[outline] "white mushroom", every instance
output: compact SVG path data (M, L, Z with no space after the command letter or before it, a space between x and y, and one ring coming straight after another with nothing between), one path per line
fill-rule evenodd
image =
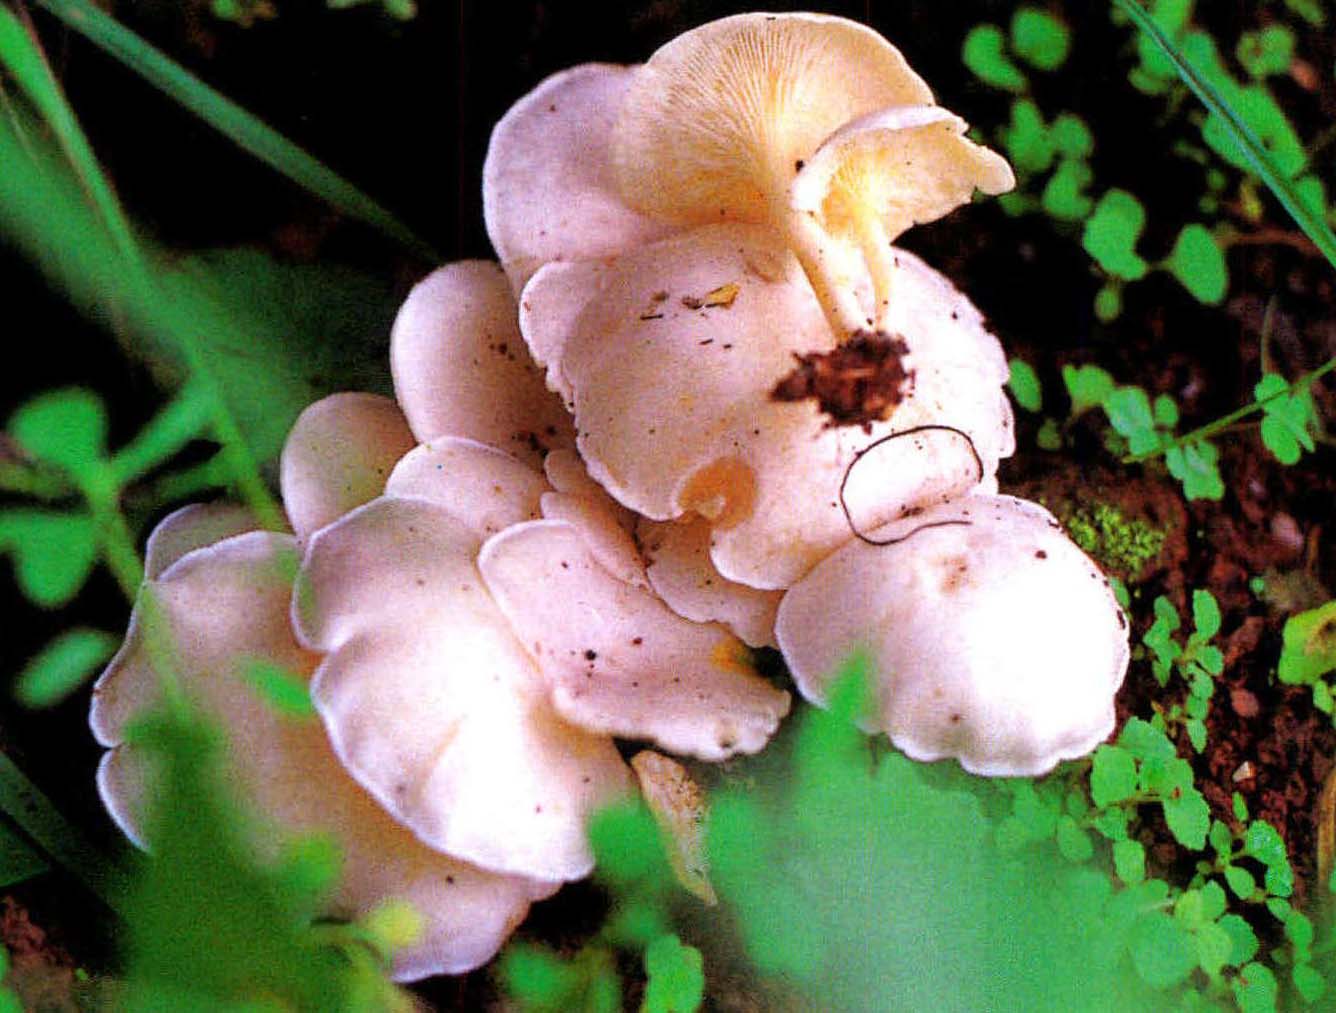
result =
M1129 654L1127 623L1101 571L1065 536L1053 516L1036 504L1006 496L973 495L862 534L880 545L856 540L826 560L788 591L780 607L775 634L803 696L820 704L838 667L858 648L869 652L874 675L875 711L868 729L885 731L895 745L917 760L957 757L965 770L986 775L1029 776L1045 773L1059 761L1088 753L1114 729L1114 694L1123 680Z
M515 299L498 265L480 260L446 264L414 287L397 316L391 335L391 367L398 401L417 440L424 443L441 436L469 437L501 448L535 465L546 450L573 444L570 421L557 398L544 389L543 377L530 360L518 331Z
M256 531L209 544L218 529L216 512L187 509L167 520L157 534L157 546L199 544L175 559L161 557L150 584L160 622L156 635L174 646L171 673L184 697L221 726L226 738L225 779L265 822L253 843L271 860L297 835L327 832L341 845L344 873L323 914L333 917L363 916L393 897L409 902L423 918L424 932L416 942L396 955L394 973L399 980L467 971L488 961L527 912L530 902L552 894L555 883L489 873L429 849L381 809L341 768L318 721L287 718L261 699L245 676L247 666L262 661L305 678L317 660L296 643L286 622L297 549L292 537ZM98 771L98 789L116 821L135 842L148 843L153 768L143 746L125 743L126 727L160 701L162 672L147 642L142 608L137 605L125 644L96 685L90 721L99 742L110 748Z
M932 93L893 46L868 28L843 18L809 14L743 14L715 21L677 37L655 53L635 77L622 104L612 147L615 178L628 205L655 216L690 226L726 220L770 225L798 257L838 341L869 328L869 318L851 294L842 258L832 240L848 236L862 253L878 299L877 324L890 289L888 245L909 225L937 218L970 198L976 186L994 194L1011 188L1015 181L1003 160L966 140L962 121L931 109Z
M854 427L830 428L813 403L777 403L770 392L792 368L794 353L834 348L835 339L797 264L763 227L714 225L637 249L601 269L589 288L576 285L583 266L550 264L537 273L521 297L523 305L544 308L524 315L525 337L538 355L555 350L560 358L544 363L571 393L581 453L593 476L622 504L657 521L698 513L712 524L711 554L717 570L732 581L767 590L786 587L851 536L839 490L860 527L869 527L966 491L994 473L998 459L1013 450L1010 409L1001 388L1008 374L1001 350L968 300L916 258L897 250L898 292L889 320L917 348L918 382L889 422L872 423L866 433ZM923 430L912 438L882 443L844 479L857 457L884 436L922 426L949 427ZM723 288L728 298L704 299Z
M379 496L395 463L417 443L395 401L372 394L349 392L335 394L309 405L299 416L287 438L280 461L280 478L283 500L293 531L301 540L352 509Z
M554 74L514 105L493 130L483 168L483 209L489 238L517 294L537 268L550 261L600 258L665 236L674 226L634 211L622 201L613 179L608 144L622 99L636 69L605 64L585 64Z

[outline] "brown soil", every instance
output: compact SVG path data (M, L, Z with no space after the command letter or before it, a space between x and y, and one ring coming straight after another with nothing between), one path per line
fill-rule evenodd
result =
M912 370L907 373L904 362L908 347L902 338L878 332L861 331L830 352L795 355L798 365L776 385L771 394L774 400L788 402L815 399L823 413L830 417L826 426L860 425L869 432L872 423L884 420L907 395L913 380Z

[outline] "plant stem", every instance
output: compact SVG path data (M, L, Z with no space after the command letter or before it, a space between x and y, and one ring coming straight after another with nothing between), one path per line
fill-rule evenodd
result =
M1336 356L1290 384L1284 390L1279 390L1265 398L1254 401L1214 421L1176 438L1161 447L1135 455L1124 456L1120 462L1124 464L1136 464L1160 456L1171 449L1214 436L1228 428L1238 421L1263 410L1265 405L1280 397L1294 394L1297 390L1306 389L1324 376L1336 370Z

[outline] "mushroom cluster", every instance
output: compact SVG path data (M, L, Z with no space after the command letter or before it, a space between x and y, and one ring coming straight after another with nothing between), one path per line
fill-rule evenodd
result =
M674 813L671 800L690 796L680 765L648 750L626 765L614 740L634 740L704 762L762 750L790 707L789 695L757 674L752 649L778 646L802 695L820 704L828 676L856 648L869 652L878 684L870 723L915 758L953 757L981 774L1038 774L1106 737L1128 653L1125 622L1103 577L1040 506L997 494L997 463L1014 449L1005 356L976 309L941 275L891 242L904 230L1013 183L1005 161L971 141L892 46L862 25L828 16L747 14L717 21L680 36L639 67L584 65L548 78L496 126L484 169L484 216L501 265L467 261L438 269L409 294L390 335L395 399L341 393L307 408L285 445L279 477L291 532L262 532L240 507L191 506L164 519L148 542L147 583L124 646L96 685L91 724L106 753L98 784L111 813L133 839L144 841L152 774L127 725L162 697L165 640L176 687L231 735L230 777L271 822L270 848L290 834L323 829L342 840L348 872L329 914L351 917L394 895L416 904L426 919L422 938L395 958L400 980L467 970L489 960L532 903L592 869L584 822L594 809L639 788L690 852L699 803ZM306 679L320 721L299 723L268 710L245 679L254 664L275 665ZM683 877L703 897L710 888L694 868Z

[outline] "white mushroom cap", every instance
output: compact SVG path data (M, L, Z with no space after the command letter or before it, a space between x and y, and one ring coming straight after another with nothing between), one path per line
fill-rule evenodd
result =
M721 622L752 647L775 646L774 621L783 592L756 589L727 579L715 568L710 556L711 527L708 521L697 515L673 521L661 522L642 518L637 525L637 539L648 562L647 574L651 585L668 606L680 615L695 622Z
M904 539L884 546L855 541L827 559L789 590L779 608L776 637L800 691L810 701L823 703L830 679L856 649L867 650L872 662L876 708L868 728L886 732L896 746L917 760L956 757L967 771L986 775L1033 776L1089 751L1113 731L1114 696L1124 677L1129 655L1127 623L1102 573L1064 534L1054 517L1036 504L1006 496L973 495L866 533L875 540Z
M358 506L380 496L392 468L417 443L395 401L368 393L337 393L309 405L298 418L285 443L280 462L280 479L283 501L293 530L300 540Z
M268 824L253 839L266 857L275 857L296 834L329 833L340 843L344 874L324 913L337 918L364 915L393 897L409 902L424 918L423 936L396 956L394 974L400 980L467 971L488 961L527 912L530 902L550 895L556 884L489 873L431 850L374 803L339 764L318 721L286 718L263 701L242 676L247 662L264 661L304 677L312 671L316 659L297 645L286 622L296 550L293 538L258 531L206 545L215 516L193 510L174 515L160 545L193 532L202 547L174 559L149 585L175 648L173 672L185 697L221 726L227 742L225 778ZM98 771L98 789L117 823L137 842L145 841L153 769L142 747L124 743L126 725L160 700L160 674L151 661L137 607L126 642L96 685L90 720L98 741L110 748Z
M753 669L747 648L721 626L694 624L673 613L649 591L622 580L603 567L580 531L565 521L545 520L512 526L486 542L477 562L486 583L520 640L528 646L551 689L554 706L568 721L595 732L650 740L671 751L713 761L761 750L789 709L789 696L763 680Z
M760 588L785 588L852 535L838 496L856 457L883 436L926 424L949 425L968 434L970 441L940 429L882 444L852 470L844 493L858 528L865 528L964 492L992 473L1013 446L1010 409L1001 388L1007 374L1004 355L968 300L916 258L901 252L892 322L915 346L919 364L916 388L887 422L872 425L870 434L854 428L829 428L813 403L777 403L770 392L793 367L793 354L833 348L835 342L802 271L767 229L744 226L705 227L628 253L580 287L579 274L553 264L535 275L521 301L554 309L527 317L525 337L535 349L558 350L559 360L545 362L572 394L581 454L593 475L620 503L654 520L669 520L695 511L712 522L712 563L729 580ZM723 287L730 291L728 303L700 305L700 297Z
M687 225L730 220L757 223L770 221L781 206L796 167L832 132L856 117L890 106L931 104L932 93L893 46L872 30L844 18L815 14L752 14L722 18L680 35L659 49L636 75L624 99L612 143L613 171L622 196L631 206L659 218Z
M500 268L492 262L465 261L442 266L413 288L395 320L391 337L391 366L397 399L417 440L423 444L441 436L467 437L503 448L523 460L538 465L545 450L573 445L570 421L558 398L544 389L543 376L530 360L518 331L515 299Z
M493 130L483 169L483 208L488 234L517 294L536 269L546 262L604 257L665 236L672 226L630 209L615 190L608 144L622 99L637 69L603 64L586 64L554 74L514 105Z
M589 813L619 796L629 787L626 769L611 741L564 723L548 704L546 684L493 601L474 564L480 536L445 507L424 499L386 495L323 529L309 543L294 604L294 626L303 645L326 654L312 681L312 695L337 754L355 778L397 818L432 847L491 870L547 880L576 880L589 872L594 861L583 831Z

